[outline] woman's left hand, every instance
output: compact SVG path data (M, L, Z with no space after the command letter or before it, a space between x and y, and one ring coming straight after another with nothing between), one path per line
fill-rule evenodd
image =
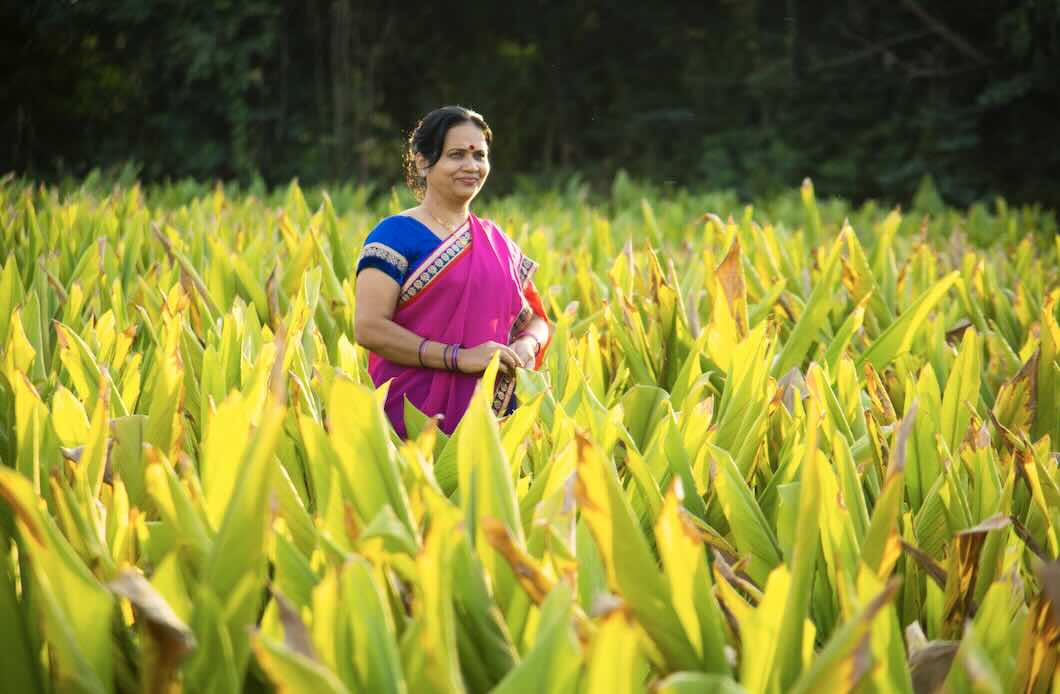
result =
M524 368L529 368L534 364L536 356L536 346L533 340L525 338L521 338L512 342L509 346L516 354L522 362L521 366Z

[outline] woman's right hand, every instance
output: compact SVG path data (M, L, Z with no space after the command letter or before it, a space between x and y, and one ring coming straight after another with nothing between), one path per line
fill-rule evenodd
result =
M524 366L519 356L508 346L493 341L489 341L470 348L460 348L458 355L458 367L460 372L470 374L483 372L486 368L495 353L500 353L500 371L509 374L514 374L516 368Z

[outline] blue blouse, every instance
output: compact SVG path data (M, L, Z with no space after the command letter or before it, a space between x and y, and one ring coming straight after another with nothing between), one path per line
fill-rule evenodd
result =
M356 275L366 268L374 268L380 270L389 276L400 286L404 284L410 272L416 268L444 242L420 221L405 215L395 215L381 220L367 237L356 266Z

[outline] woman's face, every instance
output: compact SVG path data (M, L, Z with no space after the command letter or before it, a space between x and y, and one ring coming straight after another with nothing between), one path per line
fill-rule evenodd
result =
M466 122L450 128L446 134L440 158L433 166L426 168L427 160L421 155L417 155L417 161L420 171L424 173L428 192L461 201L473 199L481 189L490 171L488 147L483 131L472 123Z

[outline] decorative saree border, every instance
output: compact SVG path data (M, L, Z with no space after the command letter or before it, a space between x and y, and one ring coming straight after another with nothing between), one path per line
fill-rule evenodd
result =
M538 267L538 263L537 263L523 254L517 267L517 273L521 289L525 288L529 279Z
M529 324L534 314L532 309L524 297L523 300L523 307L515 320L509 332L508 344Z
M499 373L496 378L494 390L492 408L496 416L501 417L507 410L515 391L516 381L514 376ZM530 323L535 314L524 294L522 298L522 307L511 327L508 337L508 343ZM531 276L537 268L538 264L522 254L516 268L521 290L525 288Z
M492 407L495 416L500 417L507 411L508 406L515 391L516 382L513 376L506 374L498 373L495 382Z
M357 262L358 266L362 258L372 257L380 259L394 266L402 276L406 272L408 265L407 259L398 251L385 244L378 242L373 242L364 245Z
M402 288L399 300L399 305L407 304L419 296L449 267L469 249L472 237L470 227L457 231L444 242L422 262L410 276Z

